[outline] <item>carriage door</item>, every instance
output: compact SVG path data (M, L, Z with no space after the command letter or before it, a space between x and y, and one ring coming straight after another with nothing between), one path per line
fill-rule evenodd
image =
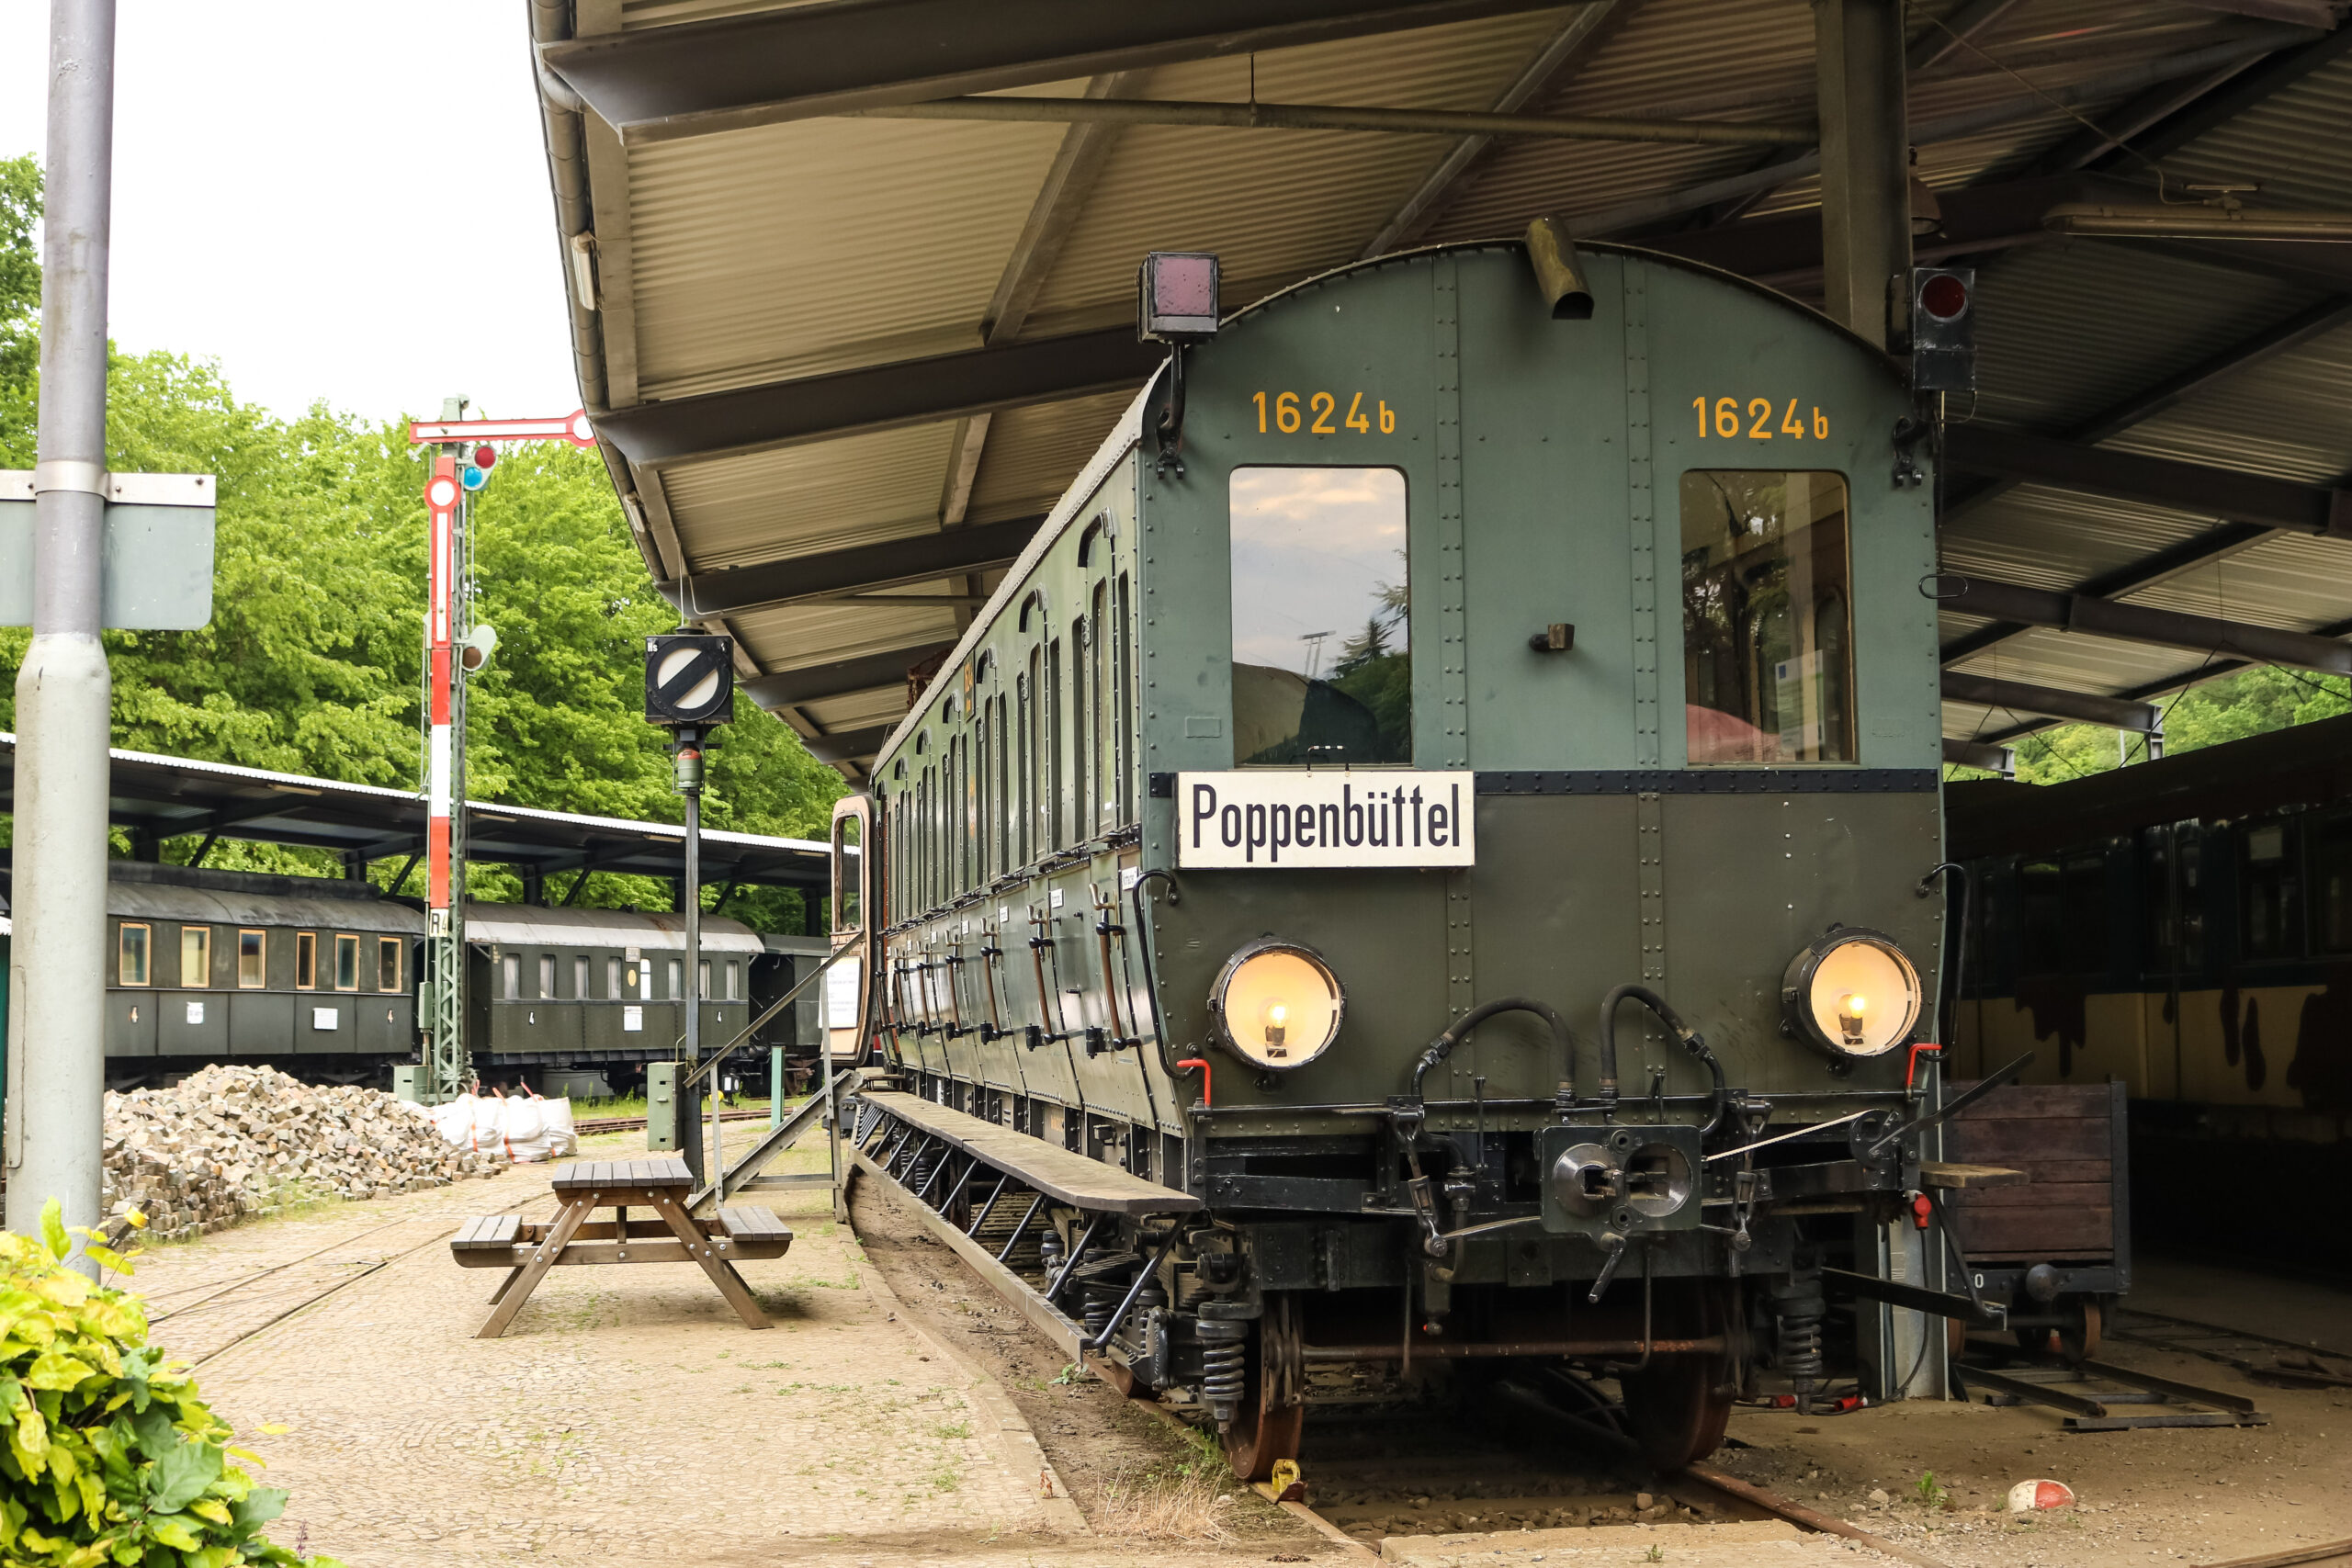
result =
M868 989L873 972L871 933L876 923L873 919L871 857L864 852L871 835L871 798L856 795L836 802L831 827L831 942L835 953L854 943L860 951L835 963L825 977L821 1006L826 1042L836 1059L856 1060L862 1053L861 1023L871 1015Z

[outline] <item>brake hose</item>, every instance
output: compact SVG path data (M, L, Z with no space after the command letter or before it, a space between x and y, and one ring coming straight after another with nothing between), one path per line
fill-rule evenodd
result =
M1660 1020L1686 1050L1707 1067L1713 1082L1711 1118L1700 1131L1702 1138L1714 1133L1727 1114L1729 1093L1722 1065L1700 1034L1689 1028L1671 1006L1655 991L1640 984L1623 984L1610 991L1600 1006L1599 1035L1600 1077L1599 1092L1605 1110L1612 1110L1619 1094L1618 1066L1614 1032L1615 1012L1623 1000L1638 1000Z
M1422 1082L1426 1073L1445 1060L1460 1041L1480 1023L1505 1011L1523 1011L1538 1017L1547 1025L1561 1060L1560 1099L1563 1105L1574 1100L1574 1046L1567 1027L1559 1013L1548 1005L1532 998L1513 997L1500 998L1477 1006L1441 1033L1427 1047L1416 1064L1412 1076L1412 1099L1417 1101L1423 1100Z

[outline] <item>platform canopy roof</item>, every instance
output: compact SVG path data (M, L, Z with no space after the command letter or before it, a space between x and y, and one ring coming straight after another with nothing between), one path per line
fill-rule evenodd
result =
M421 793L117 749L110 751L109 821L130 833L139 858L152 858L162 840L184 837L241 839L334 851L355 868L370 861L418 857L424 849L428 803ZM678 825L541 810L473 800L464 813L464 853L474 861L512 865L530 880L585 869L678 879L684 873L684 829ZM823 887L830 874L830 846L817 841L706 829L702 839L701 874L709 883ZM13 812L17 737L0 732L0 813Z
M1821 291L1815 7L1797 0L530 0L536 61L582 390L649 568L695 619L735 636L748 689L854 779L909 705L909 671L943 653L1159 358L1131 329L1136 264L1153 248L1217 252L1228 309L1351 260L1423 243L1519 236L1537 215L1737 270L1806 299ZM2248 626L2335 637L2352 624L2352 246L2270 241L2061 237L2044 219L2062 201L2150 201L2196 185L2259 185L2258 204L2352 210L2352 39L2341 0L1925 0L1906 7L1910 141L1941 217L1917 254L1976 265L1983 377L1946 463L1940 543L1952 592L1943 609L1947 741L2001 741L2075 712L2065 698L2125 698L2093 714L2145 723L2146 701L2257 658L2331 667L2312 638L2255 639Z

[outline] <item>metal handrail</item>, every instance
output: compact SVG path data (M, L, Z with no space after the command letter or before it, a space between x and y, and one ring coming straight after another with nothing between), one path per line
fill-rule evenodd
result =
M684 1087L691 1087L706 1078L735 1050L747 1042L752 1033L763 1026L842 957L854 952L861 944L860 941L853 940L841 944L818 966L749 1023L741 1032L717 1052L692 1068L686 1076ZM820 1042L820 1047L830 1052L830 1042Z

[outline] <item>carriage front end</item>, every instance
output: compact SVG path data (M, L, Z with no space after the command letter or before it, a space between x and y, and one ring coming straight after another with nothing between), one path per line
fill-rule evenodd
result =
M1934 1163L1935 1023L1943 920L1932 515L1906 389L1885 356L1799 306L1726 276L1635 251L1482 246L1412 253L1316 279L1190 335L1025 557L879 763L873 1008L907 1095L1112 1167L1187 1205L1090 1210L1053 1197L1058 1177L964 1179L1042 1195L1001 1259L1078 1325L1103 1365L1216 1426L1245 1476L1295 1451L1313 1407L1430 1398L1520 1367L1672 1466L1714 1449L1733 1399L1767 1380L1809 1402L1844 1374L1894 1393L1941 1368L1942 1323L1902 1308L1942 1288L1921 1162ZM877 1137L877 1169L944 1190L971 1138L901 1171ZM987 1247L1027 1200L949 1215Z

